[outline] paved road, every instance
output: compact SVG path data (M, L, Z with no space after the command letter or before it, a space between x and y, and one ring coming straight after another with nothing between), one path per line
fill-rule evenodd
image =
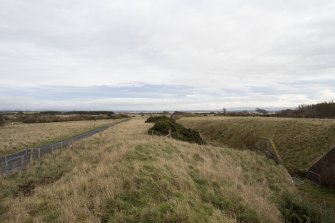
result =
M105 130L112 126L113 126L122 122L128 121L130 119L123 119L107 125L102 126L97 128L73 137L54 143L48 144L38 148L29 148L16 153L7 155L0 158L0 173L7 174L13 173L18 171L25 167L27 164L33 160L38 159L42 156L55 150L63 148L73 144L73 143L85 138L89 137Z

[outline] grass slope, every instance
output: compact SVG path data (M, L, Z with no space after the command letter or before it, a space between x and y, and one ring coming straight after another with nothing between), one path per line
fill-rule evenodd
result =
M0 177L0 222L193 222L200 222L284 222L276 201L282 192L297 193L284 167L275 165L272 161L248 151L240 151L204 145L191 144L164 137L152 136L148 135L147 131L153 124L145 124L143 119L139 118L118 125L77 144L71 149L49 155L32 165L29 169L8 177Z
M305 119L272 118L250 117L202 117L200 118L183 118L177 121L188 127L198 130L206 140L218 145L225 145L236 148L253 148L260 137L267 137L272 139L276 145L282 159L289 171L302 170L306 170L316 161L320 158L335 145L335 120Z

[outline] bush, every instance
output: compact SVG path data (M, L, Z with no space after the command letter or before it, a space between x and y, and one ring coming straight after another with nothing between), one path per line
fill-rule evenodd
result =
M165 135L169 134L170 129L172 132L173 124L172 126L169 122L165 121L161 121L156 123L155 124L149 131L151 133L157 135Z
M175 120L172 119L165 116L151 116L153 117L149 117L146 121L146 123L156 123L162 121L174 122L175 124Z
M163 116L155 116L157 117L152 117L148 118L147 123L155 123L155 125L151 128L148 131L149 134L153 134L161 136L165 136L169 134L171 130L171 137L184 141L200 144L205 144L205 143L198 132L194 130L189 128L185 128L183 125L176 123L173 119Z

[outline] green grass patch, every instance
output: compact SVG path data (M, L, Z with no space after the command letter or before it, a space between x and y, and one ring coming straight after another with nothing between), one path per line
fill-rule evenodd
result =
M134 151L126 155L127 158L123 160L118 170L127 175L127 179L123 182L123 190L105 203L104 212L101 217L101 221L106 223L117 222L146 222L160 222L164 223L173 222L211 222L210 220L215 214L219 213L223 216L233 216L241 223L255 223L262 222L254 209L245 203L241 197L237 194L231 193L227 194L223 193L225 185L206 180L194 166L193 162L204 162L204 160L199 154L195 154L189 161L190 165L189 170L184 173L187 175L176 175L166 165L159 165L159 158L164 159L175 159L179 154L179 150L174 146L164 143L144 143L136 146ZM182 189L181 184L187 185L193 189L188 190Z
M308 182L310 181L305 181L305 183L301 185L298 185L297 187L305 197L309 198L309 200L320 201L320 203L333 209L335 214L335 190L324 186L316 186L315 184Z
M335 222L334 213L332 209L326 208L321 206L317 204L312 201L307 200L289 193L286 193L281 195L280 199L278 201L278 206L284 218L286 223L310 223L308 222L315 223L326 223Z
M238 222L245 223L256 223L261 222L255 210L251 207L244 203L241 197L237 194L222 194L220 189L220 185L215 182L209 182L200 176L199 172L191 166L190 167L189 174L192 178L196 185L200 193L200 196L203 202L210 204L221 211L231 216L235 216Z
M178 150L169 144L165 145L147 143L136 146L135 151L127 155L127 157L123 162L122 169L127 168L122 172L126 172L128 176L123 185L123 191L107 201L104 207L105 211L101 217L101 222L137 222L142 223L171 222L207 222L213 212L213 208L203 202L199 199L190 195L185 192L173 190L180 182L171 173L167 167L158 165L153 163L160 157L172 156L178 154ZM142 167L139 170L135 171L132 166L135 162ZM193 207L191 213L189 207Z

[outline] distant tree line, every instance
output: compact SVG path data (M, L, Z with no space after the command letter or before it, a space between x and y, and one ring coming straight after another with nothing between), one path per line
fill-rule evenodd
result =
M80 115L114 115L114 112L110 111L69 111L65 112L57 111L41 111L43 112L39 112L39 114L44 115L75 115L73 114Z
M276 112L270 112L264 109L257 108L253 111L241 110L243 111L228 111L224 108L221 110L224 112L212 113L216 116L243 116L247 117L251 116L270 117L281 117L304 118L335 118L335 101L328 101L330 102L325 102L314 104L301 105L294 109L287 109Z
M75 121L92 120L105 119L109 118L109 116L101 115L96 116L90 115L73 115L69 116L65 115L50 115L32 114L26 114L18 117L16 117L16 121L22 122L25 123L43 123L58 122Z
M30 112L26 112L19 111L15 112L4 112L0 114L0 125L4 123L4 119L11 122L35 123L63 122L70 121L94 120L107 119L115 119L128 118L129 116L125 114L116 114L111 111L70 111L66 112L58 111L52 111Z
M276 116L285 117L309 118L335 118L335 104L334 100L329 102L324 102L316 104L304 105L300 105L298 108L294 109L287 109L280 111L276 113Z

